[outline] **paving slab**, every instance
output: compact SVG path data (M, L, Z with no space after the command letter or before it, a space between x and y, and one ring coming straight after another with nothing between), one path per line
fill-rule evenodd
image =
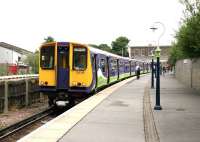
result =
M148 82L149 76L146 76L136 80L129 82L120 88L115 91L107 98L101 103L85 117L79 122L58 141L60 142L117 142L145 142L144 130L143 115L143 107L144 85Z
M164 75L166 76L161 76L161 85L160 83L161 89L160 94L162 110L161 111L157 111L153 110L154 104L155 106L155 89L150 89L151 103L152 108L157 129L160 140L160 142L199 142L200 140L200 94L193 89L187 87L181 83L177 81L175 77L172 75Z

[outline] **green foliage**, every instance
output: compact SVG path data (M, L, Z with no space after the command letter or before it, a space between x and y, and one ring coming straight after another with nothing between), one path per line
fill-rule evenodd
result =
M200 21L200 13L199 13L195 16L190 17L192 18L188 18L186 22L182 26L177 33L176 37L177 39L177 46L182 49L183 53L186 57L191 58L200 57L200 25L199 27Z
M39 52L37 49L34 54L28 54L25 60L24 59L24 63L28 65L32 68L31 72L37 74L38 74L39 70Z
M0 76L2 76L7 75L8 69L8 64L1 64L0 67Z
M128 47L128 43L131 41L126 37L121 36L119 37L114 41L112 41L112 44L111 44L113 52L119 55L124 56L128 56L128 50L127 52Z
M181 51L179 47L176 47L178 46L174 43L172 43L172 48L170 50L170 54L169 58L168 63L174 66L177 60L185 58L184 53L183 55L182 49Z
M99 49L110 52L112 52L111 47L106 44L101 44L97 47L99 47Z
M181 2L185 7L185 8L184 12L185 16L183 20L182 24L180 28L176 34L176 41L173 45L170 54L169 62L172 64L176 64L175 63L178 59L187 58L193 58L200 57L200 4L199 0L181 0Z
M112 52L112 50L110 46L106 44L94 45L96 44L91 44L89 45L95 48L99 48L97 49L103 50L108 52Z
M111 43L112 49L109 45L105 44L102 44L98 45L90 44L91 47L92 45L92 47L100 49L106 51L119 55L124 56L128 57L128 53L127 48L128 50L128 44L130 40L126 37L121 36L119 37L114 41L112 41L112 45ZM123 55L122 54L123 51Z
M55 41L53 37L49 36L46 38L44 38L45 42L43 43L54 42Z
M183 11L184 13L185 19L189 18L197 14L200 10L200 1L198 0L180 0L180 2L183 6L184 4L185 10Z

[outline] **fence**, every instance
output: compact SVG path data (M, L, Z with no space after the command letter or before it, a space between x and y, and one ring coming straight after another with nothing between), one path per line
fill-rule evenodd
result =
M28 79L24 79L8 80L0 81L0 112L6 112L11 109L14 108L19 108L30 105L34 103L42 101L43 102L45 102L47 100L46 96L41 95L38 91L38 78L30 78Z
M38 74L26 74L24 75L14 75L4 76L0 76L0 80L7 80L20 79L24 79L31 78L29 79L34 78L38 78Z

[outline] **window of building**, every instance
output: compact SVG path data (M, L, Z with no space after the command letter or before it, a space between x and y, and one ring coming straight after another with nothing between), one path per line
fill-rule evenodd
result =
M141 53L142 51L141 56L145 56L145 49L141 49Z

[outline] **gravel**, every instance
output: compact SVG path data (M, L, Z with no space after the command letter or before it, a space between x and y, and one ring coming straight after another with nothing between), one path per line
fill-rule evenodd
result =
M29 117L37 113L46 109L47 107L48 109L48 103L46 102L38 102L40 103L35 103L27 107L26 107L19 109L13 109L8 112L9 113L4 113L0 114L0 129L2 129L13 124L15 124L15 123L27 118L28 117Z

